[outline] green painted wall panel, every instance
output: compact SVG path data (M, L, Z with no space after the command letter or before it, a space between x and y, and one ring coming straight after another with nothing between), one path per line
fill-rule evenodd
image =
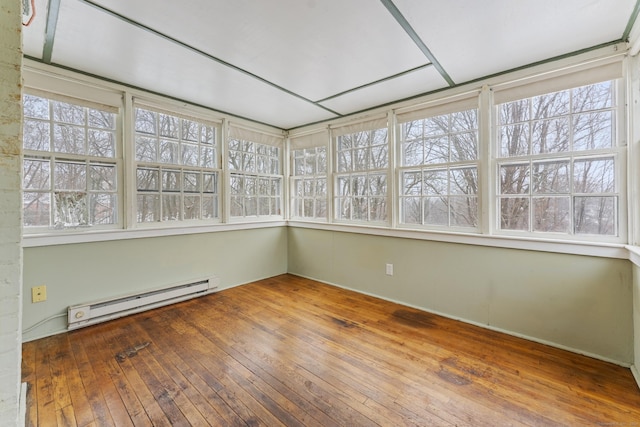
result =
M461 319L625 364L633 363L632 275L631 262L624 260L458 244L289 227L288 250L289 272ZM394 263L394 276L385 275L385 263Z
M216 275L220 278L222 289L287 272L287 233L284 227L173 236L29 248L24 249L24 295L31 295L29 288L43 284L47 286L47 301L33 304L29 298L24 298L23 323L25 329L50 316L66 312L68 306L127 294L172 284L186 280ZM62 317L48 322L24 335L25 340L60 332L66 329L66 318Z

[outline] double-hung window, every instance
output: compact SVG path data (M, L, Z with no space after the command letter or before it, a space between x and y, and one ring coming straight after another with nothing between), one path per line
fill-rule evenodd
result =
M283 179L281 163L282 148L284 144L284 138L236 127L231 127L228 142L228 158L230 202L230 217L235 218L262 218L278 216L282 216L282 187Z
M334 184L335 216L337 220L360 222L387 223L389 218L388 199L389 155L389 143L387 121L386 117L382 119L340 127L333 130L333 135L335 142L336 171Z
M313 220L327 220L327 144L328 137L326 132L291 138L291 157L292 161L291 172L291 217L300 219Z
M400 224L433 227L462 228L467 230L479 228L478 196L479 192L478 169L478 119L477 98L468 101L452 103L444 106L410 112L398 115L399 128L400 164L399 182L400 186Z
M99 227L106 228L118 226L120 216L120 182L118 132L118 108L77 100L33 93L23 95L24 124L23 131L23 222L25 229L35 231L39 229L65 229L83 227Z
M194 118L188 118L139 106L135 110L136 210L137 223L208 220L215 220L219 218L219 185L220 171L218 134L219 125Z
M509 100L496 106L497 132L497 228L501 230L574 236L591 235L616 237L620 235L623 172L624 164L624 152L618 137L618 86L616 80L608 80L573 88Z

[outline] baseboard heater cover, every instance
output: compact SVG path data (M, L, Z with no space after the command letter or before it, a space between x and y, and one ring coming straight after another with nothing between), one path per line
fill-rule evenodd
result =
M168 286L139 293L126 295L115 298L72 306L68 307L68 331L121 317L197 297L212 293L219 285L219 278L215 276L173 284Z

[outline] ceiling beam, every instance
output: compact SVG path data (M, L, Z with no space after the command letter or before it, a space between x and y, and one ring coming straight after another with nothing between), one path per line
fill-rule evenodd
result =
M43 48L42 59L43 63L51 64L53 46L54 46L55 37L61 0L50 0L48 8L47 19L45 33L45 39Z
M433 54L396 6L392 0L381 0L382 3L423 53L433 65L449 85L452 87L456 85L455 83L437 60Z

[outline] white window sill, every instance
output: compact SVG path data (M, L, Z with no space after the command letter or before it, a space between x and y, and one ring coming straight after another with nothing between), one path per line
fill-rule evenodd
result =
M270 221L256 221L237 223L219 223L208 225L200 225L173 227L142 228L134 229L103 230L89 231L85 230L81 232L58 234L49 233L45 234L24 234L22 244L23 248L82 243L98 242L144 238L218 232L252 229L279 227L286 226L286 222L282 220L272 220Z
M359 225L297 221L288 221L288 226L303 228L315 229L402 238L462 244L504 248L592 256L625 259L630 259L629 247L622 244L601 243L576 241L564 241L506 236L498 236L476 235L461 233L397 229ZM640 261L640 249L639 248L636 256Z

